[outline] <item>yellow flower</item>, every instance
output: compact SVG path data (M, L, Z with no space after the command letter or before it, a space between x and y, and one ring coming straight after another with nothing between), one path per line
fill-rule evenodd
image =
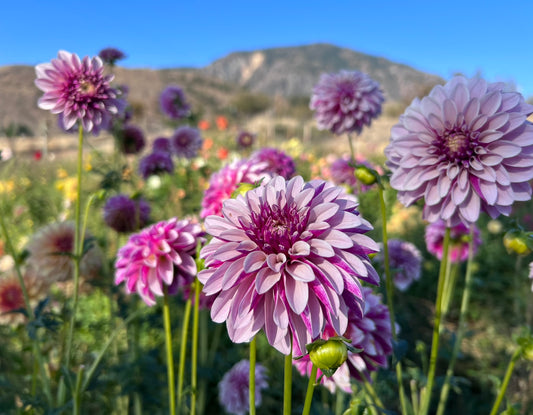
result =
M292 157L295 158L300 156L303 151L303 145L301 142L297 137L293 137L281 145L281 149L286 152Z
M0 193L9 193L13 191L15 186L15 185L14 181L10 179L11 180L4 181L0 181Z
M66 200L73 202L77 199L77 181L75 177L67 177L56 181L55 185L57 190L61 191Z
M68 177L68 172L63 168L59 168L57 171L57 177L60 179L64 179Z

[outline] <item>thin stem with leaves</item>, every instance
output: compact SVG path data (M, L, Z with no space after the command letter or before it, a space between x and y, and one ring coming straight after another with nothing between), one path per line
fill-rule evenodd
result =
M169 411L170 415L176 415L175 383L174 378L174 366L172 346L172 340L170 316L168 290L166 286L164 286L164 292L163 314L165 335L165 339L167 360L167 378L168 382L169 404Z

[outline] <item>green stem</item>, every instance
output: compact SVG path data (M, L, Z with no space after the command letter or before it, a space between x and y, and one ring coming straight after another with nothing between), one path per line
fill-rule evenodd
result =
M312 368L311 373L309 379L307 390L305 398L304 408L302 414L303 415L309 415L312 403L312 399L315 386L316 382L318 368L316 365L312 364Z
M393 299L394 291L393 279L391 274L389 253L388 246L387 220L386 211L386 207L383 188L381 185L378 185L378 190L380 201L380 205L382 225L382 237L384 256L384 263L386 279L386 293L392 336L394 343L398 340L396 329L394 305ZM407 415L407 405L403 383L403 371L401 362L398 358L395 365L397 380L399 391L402 415Z
M249 380L249 415L256 415L255 398L255 378L256 356L256 339L257 338L253 337L250 343L250 357Z
M190 297L186 301L182 326L180 349L180 353L178 373L178 413L181 413L183 394L184 373L185 365L187 344L188 330L190 318L192 301Z
M191 387L192 391L191 400L191 415L196 415L197 382L197 372L198 350L198 338L199 316L199 306L201 285L197 278L194 283L195 293L195 298L193 312L192 354L191 371Z
M344 393L340 388L336 388L335 407L335 415L342 415L342 414L344 407Z
M443 244L443 255L440 266L437 290L435 317L433 332L432 345L430 356L430 362L426 388L423 393L421 407L421 415L425 415L428 413L430 404L433 385L434 384L437 361L440 336L440 326L442 314L442 301L446 270L448 260L448 256L450 237L450 228L447 226L445 233Z
M83 139L83 128L80 122L79 130L78 145L77 168L77 194L75 208L75 225L74 248L73 256L74 264L74 288L73 303L66 347L66 357L65 359L67 371L70 369L71 358L73 337L76 313L77 309L79 293L80 266L82 246L80 235L81 233L80 225L81 219L81 197L82 177Z
M500 388L499 393L494 404L490 413L490 415L496 415L500 406L504 396L517 360L519 359L522 353L522 348L518 348L514 353L509 363L504 379Z
M445 409L450 387L450 381L454 371L454 366L461 347L461 343L463 338L466 327L466 316L468 311L472 282L472 278L473 258L474 254L473 249L474 237L472 228L470 235L469 248L469 252L465 280L465 286L463 294L460 312L458 331L456 337L445 379L441 392L437 411L437 415L443 415Z
M284 367L284 396L283 411L283 415L291 415L292 383L292 337L291 339L290 350L289 354L285 356Z
M84 366L82 365L79 369L77 376L75 388L73 396L74 397L73 402L73 414L76 415L80 415L81 413L81 393L83 374L84 370Z
M385 409L383 404L372 385L366 378L363 373L361 376L364 380L364 387L366 391L370 396L375 406L376 406L381 409Z
M163 312L165 335L166 344L167 364L168 392L169 390L169 411L170 415L176 415L175 383L174 376L174 366L172 348L172 340L170 316L169 305L169 298L166 285L164 288L164 295Z
M354 163L356 162L356 154L352 138L352 135L348 133L347 135L349 144L351 161Z
M448 261L444 287L442 305L442 316L443 320L446 317L452 297L456 282L458 271L458 263L452 263Z

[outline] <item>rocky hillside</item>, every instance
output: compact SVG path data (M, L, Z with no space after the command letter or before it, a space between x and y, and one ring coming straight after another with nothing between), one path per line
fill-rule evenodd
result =
M251 52L236 52L216 61L202 70L204 74L243 86L254 92L259 92L270 95L279 95L284 97L309 96L314 86L322 73L343 70L358 70L366 73L380 83L389 101L402 101L412 99L414 95L438 83L444 82L442 78L416 70L409 66L393 62L384 58L369 55L327 44L314 44L306 46L267 49Z

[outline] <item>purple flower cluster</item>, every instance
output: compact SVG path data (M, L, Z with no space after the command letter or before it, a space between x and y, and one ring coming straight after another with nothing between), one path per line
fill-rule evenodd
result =
M398 239L391 239L388 241L389 263L391 272L395 286L401 291L405 291L415 281L420 279L422 262L422 256L418 248L410 242ZM384 254L382 250L374 259L379 263L384 264Z
M249 378L250 362L247 360L241 360L232 367L223 377L219 384L219 400L227 413L234 415L244 415L249 412ZM268 388L268 378L266 374L266 368L260 364L256 364L255 369L255 406L260 406L262 399L261 393L263 389Z
M197 276L203 284L204 294L216 296L210 313L214 322L225 322L230 338L237 343L250 341L253 336L263 328L270 344L285 355L291 352L291 337L301 350L323 332L327 323L338 333L344 333L348 326L348 315L350 311L362 316L364 307L361 280L378 285L379 277L369 261L368 254L378 251L378 245L364 234L373 228L358 213L356 200L331 183L319 180L306 183L299 175L287 182L281 175L260 186L223 203L222 217L213 215L205 219L206 232L214 237L201 253L207 267Z
M98 55L102 60L105 63L111 66L114 66L117 61L120 60L124 59L126 56L123 52L115 48L109 47L110 48L105 48L100 51Z
M125 125L118 133L116 136L118 143L119 149L125 154L137 154L142 151L146 144L144 133L140 128L134 125Z
M126 244L118 250L115 266L115 285L125 282L125 289L128 294L136 292L148 306L152 306L156 303L155 296L163 296L165 290L171 295L176 294L180 286L190 284L198 272L194 258L198 243L203 243L202 237L203 233L200 226L189 221L173 218L152 225L131 236Z
M202 146L203 140L199 130L195 128L187 126L182 126L177 128L170 139L172 151L176 156L189 159L196 157Z
M85 56L82 61L77 55L64 51L59 51L57 59L53 59L50 63L39 64L35 67L36 75L35 85L45 93L38 101L38 106L43 109L49 110L54 114L62 114L62 123L67 131L79 121L83 127L87 132L99 129L103 125L108 125L111 115L118 113L123 104L117 97L117 91L109 85L114 76L103 74L104 69L102 60L98 57L91 58Z
M468 258L470 234L470 229L465 224L461 223L450 228L449 260L454 263L466 261ZM446 228L445 221L439 220L436 222L428 224L425 231L425 239L428 252L434 255L440 260L442 260L443 254L443 244ZM475 224L472 224L473 230L473 253L475 254L482 242L479 229Z
M131 199L128 195L121 194L109 198L106 203L103 209L103 214L104 222L111 228L120 233L128 233L133 232L147 225L151 210L149 205L143 198L135 199Z
M265 147L253 153L250 158L250 163L260 163L265 165L265 170L272 174L278 175L284 177L285 179L289 179L294 175L296 170L295 163L292 157L291 157L281 150L274 148Z
M533 113L533 105L527 104L519 93L508 91L503 83L488 83L482 79L456 76L443 86L437 85L426 98L414 100L391 131L390 143L385 151L392 174L390 183L398 192L398 199L407 206L422 198L425 202L423 216L429 223L442 219L448 227L462 223L469 225L476 222L481 212L486 212L493 218L510 213L513 202L529 200L532 192L529 181L533 178L533 126L526 118Z
M314 110L318 128L322 130L328 130L337 135L354 132L359 134L365 126L369 126L372 120L381 114L381 109L384 98L383 94L378 83L365 74L357 71L341 71L335 74L323 74L313 90L309 107Z
M162 112L167 116L172 119L178 120L187 117L190 113L190 106L187 101L185 95L184 91L179 86L171 85L166 87L163 91L160 96L160 104Z
M155 151L147 155L142 158L139 163L139 171L141 175L145 180L153 175L159 175L165 173L172 173L174 170L174 163L170 154L166 152L160 151Z

